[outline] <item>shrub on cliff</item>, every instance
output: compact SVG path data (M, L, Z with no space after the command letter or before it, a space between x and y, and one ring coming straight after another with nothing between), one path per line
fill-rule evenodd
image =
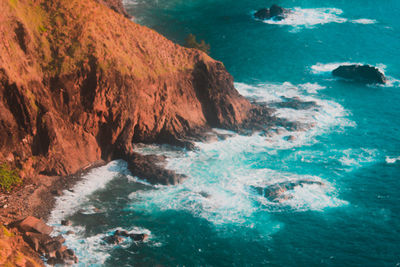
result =
M22 181L16 169L12 169L7 163L4 163L0 165L0 189L8 192L14 187L21 184Z
M190 34L186 37L185 42L185 46L189 48L193 48L198 49L208 54L210 49L210 45L204 42L206 41L202 40L201 39L200 43L196 41L196 36L192 34Z

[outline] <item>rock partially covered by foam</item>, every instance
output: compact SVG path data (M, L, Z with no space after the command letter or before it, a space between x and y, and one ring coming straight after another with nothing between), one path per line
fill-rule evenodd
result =
M281 20L285 19L288 13L289 15L290 11L291 10L283 8L275 4L268 9L269 8L264 8L257 11L254 15L256 18L264 20L272 19L280 21Z
M292 190L299 186L303 187L305 185L317 185L321 186L325 185L323 183L319 181L309 180L305 179L307 180L289 181L270 185L264 188L262 187L254 187L255 190L269 200L275 202L282 202L282 201L290 199L291 197L285 194L287 191Z
M138 242L143 242L147 240L149 236L148 235L148 234L143 233L139 234L135 233L130 233L124 230L116 230L113 235L105 237L103 240L107 243L110 244L117 245L123 242L124 242L125 239L123 238L131 238L133 241Z
M368 84L385 84L387 80L385 76L379 69L375 67L370 65L365 65L355 64L353 65L343 65L339 67L332 71L332 75L339 77L356 81Z

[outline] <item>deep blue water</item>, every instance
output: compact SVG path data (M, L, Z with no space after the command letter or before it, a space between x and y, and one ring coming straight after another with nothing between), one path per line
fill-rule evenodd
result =
M187 34L191 33L211 44L211 56L223 62L236 81L236 88L244 95L262 102L281 102L293 97L316 102L316 106L305 110L278 108L275 115L308 125L306 131L289 132L283 129L275 129L266 135L239 136L232 133L228 139L210 143L198 143L199 151L189 152L170 147L147 146L136 148L142 152L168 155L169 168L188 175L189 179L181 185L169 187L153 187L130 176L123 162L113 162L94 171L75 189L75 193L68 192L60 199L51 221L61 233L71 229L57 225L61 217L72 219L74 234L67 237L68 245L76 248L82 265L129 266L279 266L400 266L400 81L400 2L395 0L376 1L368 0L325 0L279 0L277 4L294 10L291 16L280 24L255 21L251 15L256 9L272 5L269 1L185 0L133 1L127 0L126 4L138 23L154 28L171 40L182 43ZM381 67L389 78L387 86L367 86L333 78L329 72L340 63L367 63ZM254 190L254 186L266 187L283 181L315 180L324 184L298 186L284 194L280 200L275 202L262 197ZM149 242L135 244L129 241L119 246L106 245L100 240L116 228L149 233Z

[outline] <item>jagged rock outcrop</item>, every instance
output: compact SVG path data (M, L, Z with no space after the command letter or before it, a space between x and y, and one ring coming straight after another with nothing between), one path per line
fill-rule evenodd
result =
M353 65L344 65L340 66L332 71L332 75L343 78L363 83L370 84L385 84L387 80L385 76L379 69L375 67L370 65L365 65L355 64Z
M53 265L57 264L68 265L74 264L78 262L78 258L76 256L74 251L64 246L65 238L61 235L54 237L50 236L53 228L44 223L41 219L36 218L32 216L28 216L28 217L21 221L12 222L11 226L18 228L20 232L23 236L24 241L36 252L40 255L46 257L48 265Z
M122 1L120 0L96 0L100 3L107 6L108 7L116 12L121 14L128 18L131 18L132 16L128 14L123 5Z
M291 11L288 9L283 8L275 4L274 4L269 8L263 8L259 10L254 14L255 18L263 20L266 20L271 19L279 21L285 19L286 17Z
M268 109L253 105L235 90L232 77L226 70L223 64L212 59L204 53L194 49L187 49L175 44L152 30L136 24L95 1L63 0L20 0L16 1L0 0L0 95L0 161L7 161L22 169L22 175L33 176L38 173L49 175L64 175L73 173L90 163L101 159L132 158L132 142L152 142L185 145L188 137L197 135L210 127L219 127L238 130L242 127L260 127L270 119Z

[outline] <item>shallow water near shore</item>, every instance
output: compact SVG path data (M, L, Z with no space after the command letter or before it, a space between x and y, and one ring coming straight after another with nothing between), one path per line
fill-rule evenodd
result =
M176 186L153 186L130 175L124 161L115 161L93 170L70 192L59 198L49 221L61 234L71 230L75 233L66 236L67 245L77 251L81 266L152 266L159 264L166 266L259 266L396 266L400 264L400 123L400 25L398 1L326 1L308 0L298 1L282 0L277 4L295 10L289 19L278 23L257 21L252 16L252 12L271 3L260 1L234 1L126 0L125 4L137 22L155 29L171 40L182 43L187 34L192 33L211 44L211 57L222 61L235 78L237 91L253 101L267 103L276 109L275 116L297 122L301 127L293 130L277 127L265 133L255 133L251 136L241 136L229 131L214 129L222 138L213 142L197 143L198 151L187 151L168 146L136 146L137 151L147 154L161 154L167 156L169 168L188 175L186 182ZM390 79L386 86L367 86L333 78L329 72L340 64L367 63L380 67ZM117 246L105 244L102 239L117 229L149 234L149 241L137 244L129 239ZM291 183L297 185L285 192L277 199L265 196L256 189ZM73 226L60 226L60 221L65 218L73 221Z

